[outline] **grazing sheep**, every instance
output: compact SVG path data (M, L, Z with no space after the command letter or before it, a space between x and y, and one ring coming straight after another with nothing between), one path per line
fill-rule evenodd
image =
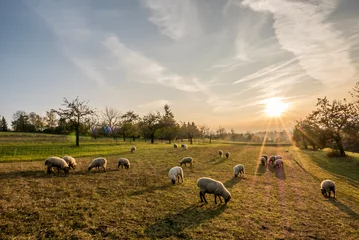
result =
M269 163L273 164L275 160L276 160L274 155L273 155L269 157L268 162Z
M226 158L229 158L230 154L231 153L227 152L225 154Z
M279 159L283 159L281 155L277 154L275 156L275 160Z
M266 158L262 156L260 160L262 165L265 166L267 161L266 162Z
M76 161L73 157L69 156L65 156L61 158L64 159L69 166L70 168L75 169L77 165L76 162Z
M96 167L99 170L101 166L104 170L104 172L106 172L107 160L104 158L100 157L95 159L94 159L90 165L88 167L88 171L92 170L91 169Z
M193 163L193 158L191 157L184 157L180 162L181 167L183 163L184 165L185 163L185 167L188 162L190 165L191 167Z
M50 157L45 160L45 164L47 167L47 173L51 173L53 167L56 167L58 171L58 175L60 170L60 169L64 171L65 174L68 174L69 172L70 167L69 166L64 159L57 157Z
M136 147L134 146L133 145L130 149L131 153L134 153L136 151Z
M266 161L268 161L268 156L264 154L263 153L261 157L265 158Z
M177 179L178 183L179 183L179 181L180 177L183 183L183 177L184 179L183 173L183 169L181 167L177 166L173 167L169 170L169 171L168 175L173 185L174 184L175 184Z
M226 203L231 199L231 195L230 193L221 182L210 178L204 177L198 179L197 184L197 185L200 189L200 198L202 203L203 201L207 203L205 196L206 193L210 194L214 194L214 201L216 205L217 203L217 195L222 204L222 200L221 197L223 197Z
M175 148L179 147L178 146L175 142L173 146L175 147L173 148Z
M273 167L276 168L282 168L283 166L283 160L282 159L278 159L274 161Z
M323 196L328 197L330 198L331 194L332 191L334 195L334 199L335 197L336 199L335 192L336 187L335 182L334 182L331 180L325 180L321 182L321 192Z
M128 159L124 158L120 158L118 161L118 168L123 167L121 168L125 167L125 169L129 169L130 165L130 163Z
M186 144L182 144L181 146L183 149L187 151L188 147Z
M239 176L237 175L240 174L240 177L244 177L245 169L244 170L244 166L243 164L239 164L237 165L233 168L234 172L234 177L235 177Z
M219 156L222 157L223 155L223 151L221 150L219 150Z

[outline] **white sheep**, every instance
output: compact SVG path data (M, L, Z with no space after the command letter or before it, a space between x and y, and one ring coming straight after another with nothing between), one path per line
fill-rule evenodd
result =
M274 161L273 167L280 168L284 167L283 166L283 160L282 159L278 159Z
M69 166L70 168L75 169L77 165L76 162L76 161L73 157L69 156L63 156L62 159L64 159Z
M136 151L136 147L134 146L133 145L130 149L131 153L134 153Z
M175 147L173 148L175 148L179 147L178 146L175 142L173 146Z
M240 177L244 177L245 169L244 170L244 166L243 164L240 164L236 165L233 169L234 173L234 177L235 177L239 176L237 175L240 174Z
M181 167L183 163L184 165L185 163L185 167L188 162L190 165L191 167L193 163L193 158L191 157L184 157L180 162Z
M277 154L275 156L275 160L279 159L283 159L281 155Z
M231 153L227 152L225 154L226 158L229 158L230 154Z
M217 195L222 204L222 200L221 197L223 197L226 203L231 199L231 195L230 193L221 182L210 178L204 177L198 179L197 184L197 185L200 189L200 198L202 203L203 201L207 203L205 196L206 193L210 194L214 194L214 201L216 205L217 203Z
M118 168L122 167L121 168L125 167L123 168L128 169L130 168L130 163L128 159L124 158L120 158L118 161Z
M172 167L169 171L168 175L173 185L174 184L175 184L177 179L178 183L179 183L179 179L181 178L182 183L184 178L183 173L183 169L181 167L177 166L174 167Z
M182 144L181 147L185 150L187 151L188 150L188 146L186 144Z
M45 160L45 164L47 167L47 173L51 173L53 167L56 167L58 171L58 175L60 170L60 169L64 171L65 174L68 174L70 168L69 166L64 159L57 157L50 157Z
M220 157L224 156L223 155L223 151L222 150L218 150L220 151L218 152Z
M335 182L334 182L331 180L325 180L321 182L321 192L323 196L328 197L330 198L331 194L332 191L334 195L334 198L336 198L335 191L336 187Z
M262 165L265 166L267 161L266 162L266 158L262 156L260 160Z
M268 162L269 163L273 164L275 160L276 160L274 155L273 155L269 157Z
M104 170L104 172L106 172L107 160L105 158L101 157L98 158L94 159L90 165L88 167L88 171L92 170L91 169L96 167L99 170L101 166Z

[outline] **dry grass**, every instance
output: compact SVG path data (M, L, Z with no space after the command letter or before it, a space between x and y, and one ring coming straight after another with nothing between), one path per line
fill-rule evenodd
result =
M0 239L124 239L153 238L220 239L359 239L359 211L358 186L349 183L344 179L338 178L312 161L310 156L294 148L264 147L264 154L281 153L285 159L284 170L277 170L259 165L260 147L230 144L190 146L189 151L176 150L169 144L158 144L152 145L143 143L138 145L136 153L131 154L127 146L119 149L121 154L114 156L106 156L109 162L109 168L106 173L93 170L87 173L87 166L95 156L77 159L80 167L66 176L62 174L46 175L44 161L36 162L1 163L0 174ZM211 177L223 182L233 196L228 204L215 204L213 195L207 195L208 204L200 203L199 190L196 184L197 179L204 176ZM183 184L172 185L167 175L169 169L174 166L185 156L191 156L195 159L192 167L183 167L185 179ZM335 179L338 187L337 201L322 197L319 188L320 182L325 178ZM239 163L245 164L246 172L243 179L233 179L233 166ZM131 169L117 169L117 159L121 157L127 157L131 162ZM218 149L231 152L230 159L219 158Z

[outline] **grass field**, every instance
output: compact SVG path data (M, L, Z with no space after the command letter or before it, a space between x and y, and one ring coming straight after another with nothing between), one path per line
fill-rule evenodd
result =
M302 151L290 146L264 146L263 153L270 155L278 152L284 157L285 165L283 170L275 170L270 167L260 165L259 156L262 151L260 146L237 144L198 144L189 146L189 150L175 149L169 144L136 143L137 151L132 155L129 150L130 143L97 142L85 141L82 148L70 152L72 148L67 137L49 139L41 135L28 140L26 136L2 136L0 139L3 143L1 155L6 147L16 147L23 154L10 158L1 156L4 162L0 164L0 239L153 239L162 238L175 239L179 238L190 239L359 239L359 156L351 153L349 158L328 158L325 152ZM207 195L208 204L201 204L199 196L199 189L196 185L197 179L204 176L214 178L223 182L232 195L232 199L226 204L214 204L214 195ZM78 167L67 176L54 174L50 175L45 173L44 159L50 154L48 146L53 146L56 155L77 154ZM195 159L192 167L184 167L184 183L172 185L167 175L170 168L177 165L184 156L191 156ZM320 192L320 182L328 177L337 183L337 200L324 198ZM108 172L87 171L87 167L94 157L105 156L109 160ZM233 166L239 163L245 164L246 172L244 179L233 179ZM117 169L117 161L118 157L127 157L131 162L131 169ZM227 159L218 157L218 149L231 152L231 157ZM24 150L36 146L46 149L41 154ZM41 158L41 161L29 161Z

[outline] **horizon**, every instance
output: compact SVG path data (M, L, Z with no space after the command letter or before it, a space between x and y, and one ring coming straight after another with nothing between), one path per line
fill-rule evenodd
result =
M10 127L15 111L35 112L43 117L48 110L60 108L64 97L71 100L77 97L100 111L110 107L124 113L131 110L142 116L153 111L163 112L163 105L169 105L177 121L204 124L215 130L220 126L229 131L232 127L237 132L275 130L291 131L296 121L305 117L314 109L318 98L326 97L330 100L350 99L349 92L358 80L359 54L359 2L354 0L338 0L296 1L277 0L209 1L203 2L186 0L170 2L163 0L115 1L63 1L23 0L17 1L5 0L0 2L0 60L1 66L0 115L4 116ZM286 108L272 118L266 110L266 105L271 98L280 98Z

